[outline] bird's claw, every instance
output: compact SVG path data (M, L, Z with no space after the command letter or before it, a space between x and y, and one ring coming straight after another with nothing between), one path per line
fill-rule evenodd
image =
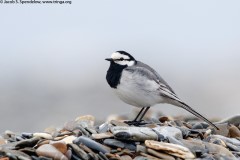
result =
M134 121L125 121L123 122L129 125L138 126L148 124L142 120L140 121L136 121L132 120Z

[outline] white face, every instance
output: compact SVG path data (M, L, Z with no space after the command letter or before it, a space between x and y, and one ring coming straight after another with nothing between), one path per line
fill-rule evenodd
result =
M135 61L134 60L130 60L130 57L127 55L121 54L118 52L114 52L111 56L111 57L115 63L119 64L120 65L124 65L131 66L135 64Z

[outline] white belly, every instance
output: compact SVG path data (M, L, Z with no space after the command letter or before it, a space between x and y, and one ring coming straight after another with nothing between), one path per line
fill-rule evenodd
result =
M138 107L147 107L152 106L159 103L163 103L164 101L162 97L160 95L159 91L157 90L159 86L156 82L149 80L143 77L143 79L137 79L137 80L133 77L125 74L128 74L125 72L124 78L121 79L120 83L117 87L117 89L114 89L116 94L118 95L121 100L128 104Z

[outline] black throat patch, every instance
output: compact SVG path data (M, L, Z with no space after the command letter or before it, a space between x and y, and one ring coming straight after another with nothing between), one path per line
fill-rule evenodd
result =
M120 84L120 80L122 73L123 69L127 67L127 65L120 65L113 62L111 62L110 66L107 72L106 79L111 88L117 88L117 85Z

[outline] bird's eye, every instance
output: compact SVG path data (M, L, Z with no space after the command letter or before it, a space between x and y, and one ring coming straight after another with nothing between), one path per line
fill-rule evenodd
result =
M120 61L123 61L125 59L122 57L121 56Z

